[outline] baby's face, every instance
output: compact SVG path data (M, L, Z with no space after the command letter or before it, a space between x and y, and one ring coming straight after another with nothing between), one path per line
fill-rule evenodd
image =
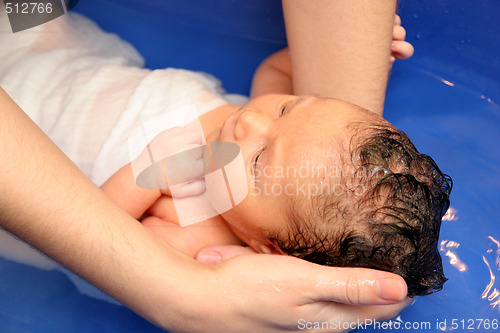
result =
M270 231L274 234L287 231L290 226L290 214L292 205L300 205L307 208L306 202L316 195L333 193L340 196L343 189L333 186L338 183L343 163L342 158L348 150L351 136L347 126L354 122L383 122L381 117L348 103L338 100L313 97L299 97L291 95L267 95L252 100L226 119L219 133L214 134L209 140L237 143L241 149L248 178L249 193L245 200L233 209L222 214L235 233L257 251L268 252L272 246L268 240Z

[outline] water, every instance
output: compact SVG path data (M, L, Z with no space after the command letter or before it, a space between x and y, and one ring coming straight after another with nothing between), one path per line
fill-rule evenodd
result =
M498 201L500 197L500 155L497 146L500 141L500 107L487 97L424 71L403 65L394 69L389 85L385 117L408 134L420 151L433 157L442 170L452 176L454 183L451 199L451 206L443 221L440 242L440 248L445 273L449 280L445 284L443 290L433 295L418 298L414 304L401 313L398 319L413 325L430 322L431 331L466 331L468 327L482 325L477 319L500 320L500 224ZM478 331L489 331L485 326Z

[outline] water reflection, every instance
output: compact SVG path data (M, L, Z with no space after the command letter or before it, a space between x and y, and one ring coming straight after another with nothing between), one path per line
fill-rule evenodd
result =
M487 251L489 257L494 256L493 260L495 264L493 268L486 256L482 256L484 262L488 268L490 277L490 280L486 287L481 296L482 299L487 299L492 307L492 308L496 308L497 306L500 311L500 292L495 286L496 277L494 271L500 271L500 242L493 237L492 236L488 236L491 242L491 246L496 246L496 251L490 247Z
M461 261L456 252L460 245L460 243L456 241L450 240L442 240L440 243L440 252L445 254L444 256L448 257L450 264L456 268L461 272L467 271L467 265ZM458 220L458 213L456 209L450 206L445 214L442 218L442 222L449 222Z
M449 81L444 79L440 79L441 82L451 87L454 87L455 85L455 84Z
M444 252L444 256L448 257L449 259L450 264L456 268L461 272L463 272L467 270L467 265L461 261L455 251L460 245L458 242L450 240L442 240L440 244L440 252Z
M458 220L458 216L457 211L456 209L450 206L445 214L442 218L442 221L454 221Z
M482 258L488 269L490 278L489 281L481 295L481 299L487 300L492 308L500 310L500 292L499 288L496 284L496 277L495 272L500 271L500 241L491 236L487 236L490 241L490 246ZM457 250L460 246L459 242L452 240L442 240L440 243L440 251L444 256L449 258L449 263L459 271L464 272L468 270L467 265L458 257ZM458 213L456 209L451 206L441 220L444 222L449 222L458 220Z

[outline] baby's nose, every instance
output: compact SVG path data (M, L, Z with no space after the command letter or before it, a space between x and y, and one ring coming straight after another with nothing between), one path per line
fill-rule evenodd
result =
M271 120L267 115L252 109L248 109L243 111L242 111L238 118L235 126L234 135L237 140L241 140L251 136L260 136L266 134Z

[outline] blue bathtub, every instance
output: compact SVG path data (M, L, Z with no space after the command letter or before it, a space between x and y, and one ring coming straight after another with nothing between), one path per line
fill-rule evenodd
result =
M500 0L438 0L432 1L400 0L399 12L416 51L413 59L395 64L388 87L385 117L399 128L407 132L419 150L434 157L441 169L452 176L455 184L451 199L451 208L443 221L440 248L448 281L441 292L418 300L397 317L398 324L416 332L467 331L496 332L500 328L500 267L500 154L497 146L500 142L500 67ZM136 46L145 57L149 68L179 67L209 72L220 78L228 92L248 94L252 72L266 55L286 45L280 0L81 0L74 10L93 18L106 30L115 32ZM162 332L126 308L80 294L65 275L57 271L44 271L0 258L0 332L120 332Z

